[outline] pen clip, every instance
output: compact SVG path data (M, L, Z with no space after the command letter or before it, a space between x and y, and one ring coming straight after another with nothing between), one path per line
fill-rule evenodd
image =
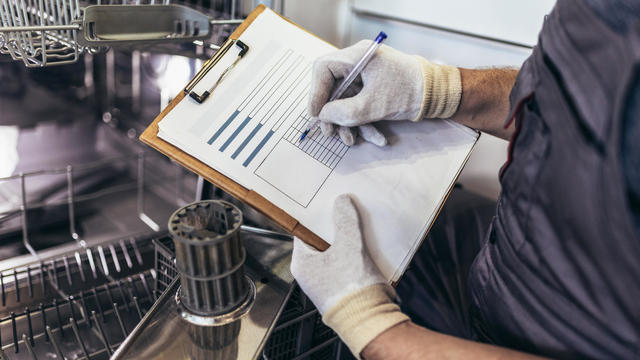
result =
M229 42L219 50L214 56L191 81L184 90L189 96L200 104L204 102L208 97L222 81L225 76L239 61L249 50L249 46L240 40L234 40ZM205 90L202 94L197 94L193 89L197 83L203 79L204 77L213 67L228 51L233 45L239 46L240 51L237 57L232 64L227 67L221 74L213 85L209 90Z

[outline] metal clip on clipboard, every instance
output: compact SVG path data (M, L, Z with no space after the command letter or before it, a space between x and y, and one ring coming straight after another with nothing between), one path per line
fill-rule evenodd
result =
M185 87L185 93L199 103L203 103L207 98L222 81L225 76L249 50L249 46L239 40L232 40L223 45L212 58ZM197 94L193 89L220 60L234 45L240 47L240 51L235 61L224 70L210 89L205 91L201 94Z

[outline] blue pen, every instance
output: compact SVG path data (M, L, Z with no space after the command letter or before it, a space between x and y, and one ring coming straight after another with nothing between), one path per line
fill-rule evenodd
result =
M383 40L387 38L387 36L384 32L380 32L374 41L364 54L363 56L356 64L353 68L331 95L328 101L329 102L339 99L362 71L374 55L376 50L379 48ZM319 120L317 119L312 122L302 134L299 141L301 141L314 129L319 125Z

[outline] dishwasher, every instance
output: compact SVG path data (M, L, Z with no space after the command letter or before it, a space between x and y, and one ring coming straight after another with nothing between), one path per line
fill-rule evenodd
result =
M292 245L290 236L261 214L140 143L137 137L212 55L258 2L234 0L150 1L109 0L88 3L75 0L0 0L0 213L0 359L110 359L133 349L146 327L152 326L163 304L174 300L168 294L179 286L175 244L167 225L173 212L194 202L210 199L223 200L240 210L243 220L238 234L246 250L246 271L257 290L270 288L278 294L268 321L262 324L264 335L250 358L271 359L352 359L350 352L333 332L323 324L315 307L295 284L288 270ZM128 24L138 22L151 29L139 37ZM218 341L213 333L198 338L201 346ZM265 2L282 12L284 0ZM156 21L144 21L147 12L156 11ZM258 296L253 308L260 308L262 299ZM236 359L223 354L216 358Z

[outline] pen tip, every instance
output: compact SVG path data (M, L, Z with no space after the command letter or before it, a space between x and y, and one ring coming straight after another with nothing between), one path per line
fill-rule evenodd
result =
M307 136L308 131L304 131L306 132L303 132L300 138L300 142L301 141Z

